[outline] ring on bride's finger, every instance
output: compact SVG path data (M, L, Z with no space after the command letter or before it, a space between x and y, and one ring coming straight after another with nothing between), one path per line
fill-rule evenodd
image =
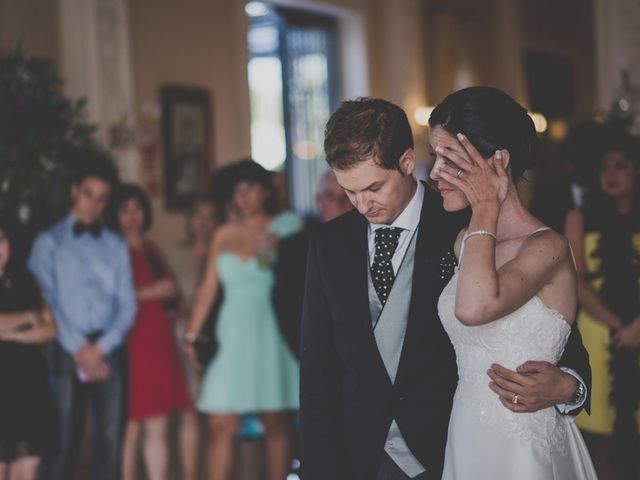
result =
M462 176L463 170L461 169L459 169L457 173L456 178L460 178L461 174Z
M518 404L518 400L519 400L517 393L516 396L515 394L512 400L512 404L516 405Z

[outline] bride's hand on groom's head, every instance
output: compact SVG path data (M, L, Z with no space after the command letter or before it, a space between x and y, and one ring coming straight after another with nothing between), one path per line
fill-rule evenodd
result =
M488 160L484 158L464 135L458 133L458 140L468 155L464 156L449 147L438 146L435 151L449 162L443 162L438 165L438 175L464 193L473 208L484 203L500 205L505 199L508 193L509 179L506 169L509 159L509 154L507 150L498 150Z
M533 412L572 401L577 388L577 380L572 376L564 372L554 364L542 361L529 361L518 367L517 372L494 363L487 372L492 381L489 383L489 387L498 395L501 402L508 409L515 412Z

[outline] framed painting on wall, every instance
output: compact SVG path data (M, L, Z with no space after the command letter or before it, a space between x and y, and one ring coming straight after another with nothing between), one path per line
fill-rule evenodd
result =
M208 176L211 147L212 116L211 111L211 98L209 92L202 88L188 88L177 86L166 86L161 89L162 123L162 138L164 157L164 192L166 206L171 209L184 209L189 207L195 198L205 191Z

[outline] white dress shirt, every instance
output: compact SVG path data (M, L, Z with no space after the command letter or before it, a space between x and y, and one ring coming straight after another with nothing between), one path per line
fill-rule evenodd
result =
M373 264L375 257L375 233L379 228L394 227L402 229L398 241L398 245L392 257L392 269L396 275L411 241L413 235L417 229L419 224L425 191L422 183L413 178L417 185L416 191L410 202L392 224L388 225L384 224L377 224L369 223L368 236L368 242L370 265Z

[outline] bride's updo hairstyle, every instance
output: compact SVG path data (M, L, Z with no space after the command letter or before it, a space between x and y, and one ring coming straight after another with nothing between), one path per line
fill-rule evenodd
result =
M455 137L458 132L464 134L486 160L498 150L503 149L509 150L511 175L514 181L521 177L524 172L534 166L537 160L539 143L533 122L526 110L507 94L495 88L489 87L469 87L450 94L434 109L429 119L430 128L440 127Z

